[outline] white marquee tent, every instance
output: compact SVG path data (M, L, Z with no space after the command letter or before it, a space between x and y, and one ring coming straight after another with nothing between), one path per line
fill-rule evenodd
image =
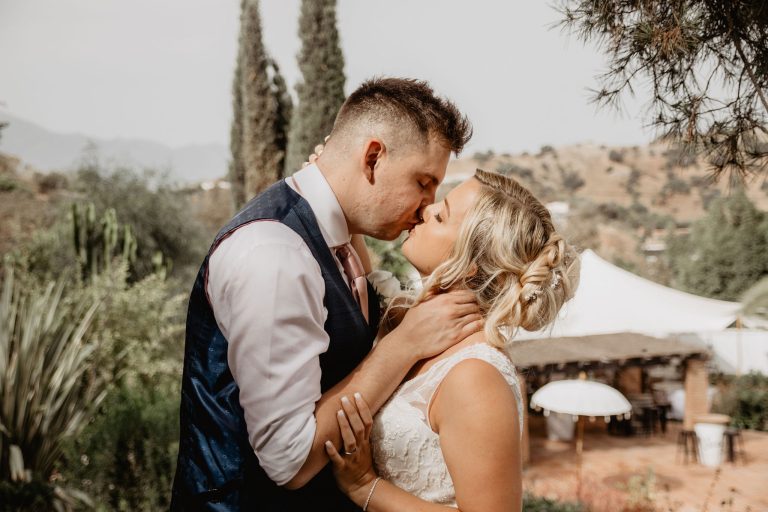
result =
M634 332L660 337L672 334L722 331L735 323L740 307L739 303L705 298L660 285L624 270L604 260L588 248L581 255L581 275L579 287L574 298L565 305L554 325L542 332L533 333L521 332L518 338L579 336L625 332Z
M676 290L650 281L609 263L590 250L585 250L581 255L581 275L579 287L574 298L565 305L554 325L542 331L532 333L521 330L516 339L574 337L629 332L664 338L673 335L690 342L697 342L710 347L715 354L715 363L728 373L740 373L755 370L768 373L768 330L730 329L739 317L740 303L711 299ZM742 319L742 323L749 326L749 319Z

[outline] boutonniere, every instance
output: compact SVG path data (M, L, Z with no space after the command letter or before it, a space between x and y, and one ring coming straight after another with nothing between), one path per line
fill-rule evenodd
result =
M402 293L402 283L391 272L383 270L375 270L368 274L368 279L379 297L382 307L387 307L392 298Z

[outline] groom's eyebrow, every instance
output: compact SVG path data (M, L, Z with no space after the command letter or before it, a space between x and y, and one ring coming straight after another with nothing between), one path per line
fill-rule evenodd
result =
M436 187L439 186L440 182L440 180L434 175L430 173L424 173L426 177L427 177L431 180L432 184L436 186Z

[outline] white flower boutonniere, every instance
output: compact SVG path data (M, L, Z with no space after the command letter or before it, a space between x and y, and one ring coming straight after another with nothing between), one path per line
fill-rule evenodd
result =
M380 296L382 302L386 305L394 297L401 293L402 289L402 286L400 282L391 272L383 270L375 270L367 275L369 281L378 295Z

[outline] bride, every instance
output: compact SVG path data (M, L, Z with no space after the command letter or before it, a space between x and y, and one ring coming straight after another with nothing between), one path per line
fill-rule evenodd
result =
M484 330L469 336L446 351L415 366L391 398L373 418L363 395L346 396L337 415L344 446L337 448L329 441L325 444L340 489L362 509L374 512L393 512L453 510L491 512L521 510L521 456L522 398L513 363L504 351L516 329L539 330L552 322L563 304L573 296L578 282L579 262L576 252L555 230L549 212L528 190L509 177L479 170L474 176L452 190L443 201L428 206L421 224L412 229L402 248L404 255L425 278L424 288L408 302L414 305L447 290L461 288L474 291L485 322Z

